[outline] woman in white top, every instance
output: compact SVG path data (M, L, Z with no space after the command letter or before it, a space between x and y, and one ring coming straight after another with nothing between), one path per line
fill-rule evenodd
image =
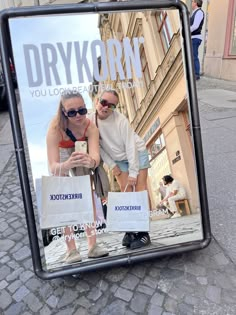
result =
M117 105L119 101L118 93L114 90L105 90L96 101L96 113L92 113L90 117L96 124L99 130L100 136L100 151L101 157L105 164L111 169L113 174L116 178L121 191L132 192L135 185L135 191L142 191L147 189L147 176L150 165L145 143L132 129L129 122L125 116L119 112L115 111ZM139 248L150 244L150 238L148 233L144 232L140 232L136 233L126 233L122 242L123 246L133 249Z

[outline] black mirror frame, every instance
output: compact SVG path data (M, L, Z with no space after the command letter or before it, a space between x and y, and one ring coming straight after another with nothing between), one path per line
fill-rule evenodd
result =
M10 117L17 163L25 211L34 271L36 275L42 279L47 280L102 268L134 263L163 256L176 254L205 248L211 242L211 235L209 215L204 167L201 134L200 123L195 82L194 75L189 20L189 15L187 7L183 2L176 0L149 0L147 1L111 2L98 3L100 2L69 5L59 5L34 7L12 8L1 11L0 16L0 47L3 67L6 83ZM163 249L153 250L114 257L103 259L89 263L86 263L82 266L68 267L64 267L63 270L47 271L43 270L41 259L32 199L31 190L28 173L22 134L17 107L17 102L13 83L11 77L10 66L8 60L11 55L10 34L8 24L9 18L58 14L81 13L95 13L123 11L129 11L149 9L160 9L163 8L173 8L179 10L182 26L182 34L184 54L185 57L183 61L185 67L189 101L189 107L195 157L201 212L203 239L198 241L194 241L173 245Z

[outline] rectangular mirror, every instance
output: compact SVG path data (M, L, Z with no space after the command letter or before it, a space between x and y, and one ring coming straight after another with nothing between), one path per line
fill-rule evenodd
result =
M188 27L186 23L187 13L184 5L175 6L171 1L167 1L161 6L152 2L146 8L144 4L97 4L96 13L93 4L85 6L63 6L68 10L43 8L36 14L31 14L30 10L20 13L18 17L10 16L8 22L20 97L18 109L22 114L31 171L28 175L30 179L32 174L35 223L42 233L40 245L44 247L40 257L45 278L129 262L138 261L171 253L201 248L209 242L209 227L200 131L191 62L189 38L182 37ZM99 185L94 179L102 179L102 193ZM109 188L105 182L103 169L109 181ZM101 157L100 172L93 171L98 166Z

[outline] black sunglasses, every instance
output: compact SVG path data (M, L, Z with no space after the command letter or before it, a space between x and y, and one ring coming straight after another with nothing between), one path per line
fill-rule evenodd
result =
M116 107L116 105L107 101L107 100L100 98L99 103L100 101L100 103L103 107L107 106L109 108L114 110Z
M80 108L77 110L70 110L66 112L68 117L75 117L77 114L78 113L81 115L86 115L87 113L87 108L83 107L84 108Z

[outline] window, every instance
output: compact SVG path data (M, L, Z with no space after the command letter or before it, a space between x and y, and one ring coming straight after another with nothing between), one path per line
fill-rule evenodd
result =
M149 157L150 161L154 159L162 149L163 148L165 147L165 143L163 134L161 133L155 141L150 145L149 150Z
M235 58L236 56L236 0L230 0L229 3L228 13L227 26L226 35L225 46L224 57L227 58Z
M162 46L164 53L166 53L170 45L170 42L173 35L173 33L169 18L168 17L167 11L157 11L155 15L155 19L157 24L157 28L161 39Z
M140 52L141 50L140 56L141 58L142 70L144 77L144 81L146 88L147 89L149 85L151 80L149 71L148 64L145 52L143 45L142 44Z
M233 19L232 28L232 33L230 46L230 50L229 54L232 55L236 55L236 6L235 4L234 11Z

